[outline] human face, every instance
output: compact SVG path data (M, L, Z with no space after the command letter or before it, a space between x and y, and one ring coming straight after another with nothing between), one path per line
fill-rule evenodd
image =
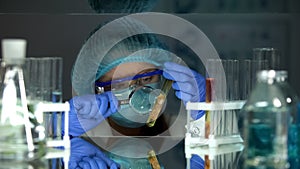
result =
M158 94L160 94L155 90L160 88L160 82L161 78L162 70L158 70L155 66L147 63L127 63L119 66L109 72L101 78L99 83L96 82L96 89L98 93L106 91L112 91L118 100L120 106L117 113L110 116L112 120L116 122L118 125L126 127L135 128L139 127L145 124L147 120L152 107Z

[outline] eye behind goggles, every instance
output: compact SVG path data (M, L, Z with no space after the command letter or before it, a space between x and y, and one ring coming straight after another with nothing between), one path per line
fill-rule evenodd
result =
M96 81L95 84L95 89L97 94L100 94L104 92L109 91L127 88L133 85L135 85L142 86L147 84L157 82L159 79L160 81L160 75L162 75L163 71L164 70L158 69L150 69L152 70L147 70L134 76L131 76L123 78L111 80L112 81L100 82ZM151 77L154 79L150 79L150 81L146 78L150 78Z

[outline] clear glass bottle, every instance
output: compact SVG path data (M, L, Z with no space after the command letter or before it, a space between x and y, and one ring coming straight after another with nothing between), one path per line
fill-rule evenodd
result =
M287 81L287 71L262 70L257 75L257 82L246 103L241 111L244 119L242 134L245 142L244 159L244 169L282 169L295 167L296 162L293 165L291 159L297 159L298 157L293 157L294 150L290 147L299 147L299 136L294 132L299 130L298 124L299 120L297 116L296 109L298 100L297 96L290 86ZM298 149L296 153L299 153Z
M2 39L2 56L1 69L0 112L0 168L28 168L28 166L33 166L40 163L43 164L39 160L45 153L45 143L44 128L36 119L32 112L28 111L25 87L24 83L22 66L25 62L26 46L26 40L22 39Z

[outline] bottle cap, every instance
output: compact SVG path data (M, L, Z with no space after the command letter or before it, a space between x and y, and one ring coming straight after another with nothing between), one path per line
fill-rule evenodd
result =
M2 42L2 55L4 63L10 65L14 64L15 65L20 65L24 63L25 62L26 50L26 45L27 43L25 39L3 39Z

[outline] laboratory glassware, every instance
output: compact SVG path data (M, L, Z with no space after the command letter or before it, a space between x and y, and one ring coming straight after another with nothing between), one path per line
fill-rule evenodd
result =
M287 71L264 70L259 72L257 75L257 82L246 103L240 112L243 114L243 128L242 133L245 144L244 161L244 169L260 168L263 167L268 168L281 169L289 167L288 158L292 159L297 157L293 156L294 153L299 153L299 150L291 149L291 147L299 147L299 137L292 137L295 131L299 130L298 118L295 109L297 97L292 94L291 89L287 81ZM293 150L298 151L293 153Z
M119 96L119 105L128 104L135 112L140 113L149 113L148 119L147 119L146 123L148 127L153 127L163 108L164 108L168 93L171 88L173 81L171 80L161 78L162 70L158 69L153 69L155 70L150 69L150 70L143 71L134 76L127 77L106 82L95 82L95 88L97 93L100 94L105 91L111 90L117 96ZM118 93L118 90L123 90L127 88L128 89L122 98L120 93ZM162 88L158 89L152 87L153 85L160 84L162 80L163 82L162 86L156 86ZM148 83L149 79L151 79L151 83Z
M161 113L166 101L168 93L172 86L173 81L171 80L165 79L164 84L163 82L162 89L159 91L159 95L156 97L155 102L151 109L152 109L149 115L147 122L147 126L149 127L153 127L155 125L155 121L156 121L160 113Z
M243 150L244 147L242 143L235 143L233 144L226 144L218 146L219 147L212 148L205 146L192 147L185 145L185 149L186 157L190 156L186 161L187 165L187 169L191 169L191 162L190 160L191 154L194 155L199 156L203 161L198 160L198 163L202 163L204 169L237 169L240 162L240 157L242 156Z
M246 100L249 96L256 83L256 73L262 70L267 70L269 69L268 60L263 60L265 59L260 60L250 59L241 59L240 61L239 59L240 65L239 63L240 67L239 69L240 75L239 74L240 79L239 84L240 82L239 92L239 96L241 100Z
M267 61L267 69L278 70L281 68L280 65L280 53L278 49L274 48L254 48L253 51L253 60L259 61L263 61L263 60ZM260 62L263 64L258 64L259 69L262 70L266 69L266 68L263 62Z
M223 59L222 62L226 78L226 91L225 102L235 101L240 100L239 92L239 84L240 82L239 77L240 79L239 72L239 64L240 64L239 60L229 59ZM222 126L222 133L220 134L227 135L239 134L239 133L237 125L237 116L238 110L224 110L224 112L222 118L222 123L221 128Z
M214 155L210 156L208 152L214 152L220 149L220 153L224 150L220 147L229 147L229 145L233 145L235 151L239 152L243 149L242 142L243 142L238 129L238 118L237 114L246 101L240 99L239 87L240 81L240 61L232 59L211 59L207 61L206 68L208 72L206 78L206 102L187 102L186 109L188 110L187 117L187 131L185 141L185 150L188 167L189 165L189 159L191 158L191 154L201 155L206 167L213 167L225 168L223 161L226 157L221 157L216 161ZM195 120L190 118L190 113L195 110L202 110L206 111L205 116ZM219 83L224 86L223 91L216 87ZM225 76L221 76L218 72L220 72L223 71ZM227 163L226 167L232 165Z
M282 83L280 84L283 84L279 87L284 91L284 94L285 100L289 108L290 115L288 123L288 160L290 168L291 169L296 169L300 168L300 156L299 158L300 150L300 135L299 131L300 127L299 124L300 122L298 108L297 104L299 103L299 98L294 89L288 82L288 77L287 72L283 71L282 70L283 75L285 78L280 79Z
M298 97L297 110L297 114L294 116L297 116L297 121L295 125L295 122L291 124L289 128L290 130L289 135L288 139L289 138L288 142L289 154L288 158L291 169L296 169L300 168L300 161L299 157L300 151L300 138L299 127L300 119L299 121L300 111L300 104L299 99ZM294 92L293 90L292 92Z
M63 61L61 57L29 57L25 59L24 70L25 83L27 87L26 90L27 97L29 110L32 112L36 112L37 110L37 105L42 104L40 103L53 105L52 106L54 110L62 101L62 77ZM47 148L46 152L48 153L53 150L49 147L56 147L52 144L56 144L59 142L63 142L62 131L62 115L63 111L50 111L38 110L38 111L42 111L42 124L45 129L44 131L45 137L47 144ZM48 160L48 166L56 168L62 168L62 164L61 161L63 160L56 157ZM58 153L63 154L63 151Z
M58 103L62 102L62 66L63 62L62 58L58 57L30 57L25 59L24 71L25 83L27 87L26 90L29 107L32 112L34 112L36 105L41 102L48 103ZM60 125L61 117L61 112L50 112L48 113L44 113L44 121L43 121L45 129L46 139L61 139L61 123Z
M8 168L14 168L27 166L30 162L35 161L33 164L38 164L42 169L46 163L37 160L42 158L45 153L45 138L43 125L37 120L32 112L28 111L26 93L23 72L23 66L25 61L26 51L26 45L27 43L25 39L2 39L2 49L3 59L1 63L2 71L1 94L0 135L0 151L1 167Z
M154 105L152 106L151 111L148 118L146 123L148 127L152 127L154 126L156 121L159 116L163 111L164 106L165 107L167 99L168 94L172 86L173 82L172 80L164 79L164 81L161 88L162 89L155 91L159 93L158 96L155 97ZM180 64L182 64L183 63L181 59L177 57L173 62Z
M240 82L239 67L240 63L239 60L227 59L214 60L208 60L207 69L220 69L217 65L221 63L225 76L220 78L224 80L224 82L214 80L217 75L207 75L206 82L206 103L216 102L221 103L228 103L234 101L240 101L239 86ZM206 131L206 138L208 138L208 135L221 136L239 135L237 124L237 109L229 109L223 108L225 109L213 110L208 110L206 113L206 125L205 123ZM225 91L222 98L215 98L216 94L215 83L225 83L222 85L226 86ZM209 71L212 72L214 71Z
M240 89L239 87L240 92L240 96L241 100L246 100L250 94L252 87L252 62L253 64L252 60L248 59L242 59L244 60L240 60Z
M150 150L148 153L148 158L149 162L151 165L152 169L161 169L160 165L156 156L156 154L154 150Z

